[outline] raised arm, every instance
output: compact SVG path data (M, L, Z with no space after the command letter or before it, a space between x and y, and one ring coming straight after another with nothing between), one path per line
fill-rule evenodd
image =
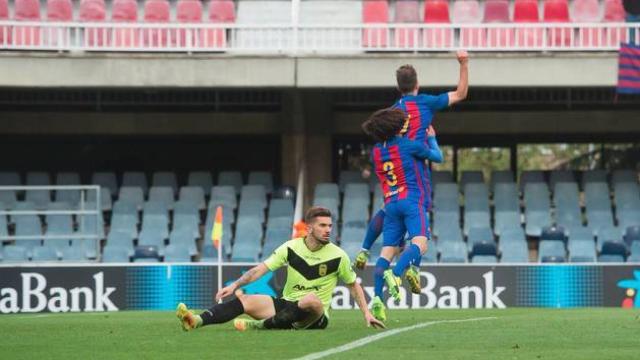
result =
M237 280L231 284L219 290L216 295L216 301L231 295L240 287L255 281L264 275L269 271L265 263L261 263L256 266L252 268L247 271Z
M430 126L427 132L427 141L430 153L428 160L437 163L443 163L443 156L442 152L439 147L436 137L436 133L434 127Z
M351 284L345 285L349 288L351 295L362 312L368 327L372 326L374 327L385 328L385 325L381 322L373 317L368 308L367 303L365 299L364 293L362 288L359 283L355 281Z
M467 97L468 89L468 65L469 57L467 51L463 50L459 50L456 55L457 55L457 59L460 65L460 69L458 85L456 90L448 93L449 101L449 107L463 100Z

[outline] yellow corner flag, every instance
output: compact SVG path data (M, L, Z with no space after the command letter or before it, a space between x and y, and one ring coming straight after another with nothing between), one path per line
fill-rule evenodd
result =
M211 237L213 244L216 249L220 250L222 240L223 232L223 220L222 207L218 206L216 210L214 222Z

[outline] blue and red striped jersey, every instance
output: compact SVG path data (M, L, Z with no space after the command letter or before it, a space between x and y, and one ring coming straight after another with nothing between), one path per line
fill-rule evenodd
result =
M406 199L414 199L422 204L426 200L427 192L423 179L425 172L425 163L424 161L435 156L440 156L439 150L434 154L435 149L430 149L423 143L398 136L388 141L375 144L373 148L372 155L373 165L381 187L385 203Z
M406 115L406 119L404 127L401 131L401 135L405 136L409 139L421 142L426 142L426 131L431 123L436 112L444 109L448 106L449 100L448 93L443 93L435 96L426 94L412 95L404 95L391 107L401 109Z

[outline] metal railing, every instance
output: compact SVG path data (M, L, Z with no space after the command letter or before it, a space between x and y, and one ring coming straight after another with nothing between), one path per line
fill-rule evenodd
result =
M621 42L640 44L640 23L576 23L410 24L299 25L291 24L276 24L254 25L239 24L117 23L44 22L0 21L0 50L27 50L69 52L99 51L104 52L180 52L185 53L214 52L232 52L254 54L304 55L322 53L401 52L426 52L449 51L463 48L472 51L616 51Z
M45 204L44 208L29 210L19 210L7 209L7 203L0 210L0 216L9 216L15 222L15 218L20 216L59 215L96 216L95 228L89 229L85 227L85 222L78 218L78 230L68 234L48 234L44 231L42 234L28 235L4 235L0 236L0 241L11 240L30 240L35 241L53 239L88 239L98 241L101 237L103 223L99 220L102 218L101 207L101 197L100 186L94 185L87 185L83 186L0 186L0 193L5 192L40 191L80 191L78 204L68 204L69 209L47 209ZM86 192L96 191L95 200L89 201Z

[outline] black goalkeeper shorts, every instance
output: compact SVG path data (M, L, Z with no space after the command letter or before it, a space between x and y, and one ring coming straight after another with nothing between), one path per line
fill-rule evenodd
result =
M329 320L324 312L320 318L312 318L306 319L296 323L292 324L291 329L306 330L320 330L325 329L328 325ZM297 306L297 302L294 302L279 298L272 297L274 307L276 313L277 313L288 307Z

